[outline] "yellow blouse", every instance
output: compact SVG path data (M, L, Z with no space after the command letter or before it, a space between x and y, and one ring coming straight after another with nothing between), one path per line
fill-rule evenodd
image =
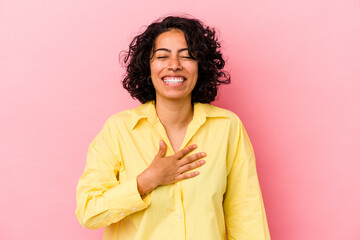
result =
M188 127L181 149L190 144L197 144L198 148L193 152L206 152L206 164L196 170L201 173L196 177L165 186L159 186L143 199L138 194L136 177L147 168L159 149L159 142L162 138L168 146L166 156L174 154L164 128L157 116L154 103L151 101L138 107L115 114L108 119L103 128L89 146L86 167L77 185L77 205L76 214L79 221L83 226L92 229L104 227L104 239L139 240L216 240L225 239L248 240L269 240L270 238L263 202L257 175L253 149L243 125L237 116L233 112L207 104L195 103L194 108L194 117Z

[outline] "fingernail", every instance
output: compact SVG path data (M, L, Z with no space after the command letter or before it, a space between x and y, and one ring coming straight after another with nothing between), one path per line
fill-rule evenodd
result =
M200 160L200 164L204 164L205 162L205 160Z
M198 175L200 173L198 172L194 172L194 175Z
M202 152L201 155L201 156L205 157L203 156L206 156L206 153Z
M193 149L197 148L197 145L195 143L192 147Z

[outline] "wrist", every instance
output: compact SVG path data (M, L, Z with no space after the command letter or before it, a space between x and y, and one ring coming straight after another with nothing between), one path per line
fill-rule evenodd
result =
M146 195L153 191L158 185L156 183L153 179L152 174L148 171L146 170L137 176L137 186L140 196L144 197Z

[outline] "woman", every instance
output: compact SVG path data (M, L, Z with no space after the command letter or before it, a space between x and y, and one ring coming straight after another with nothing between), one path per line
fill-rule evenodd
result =
M127 75L123 82L124 87L143 104L136 108L117 113L109 118L101 131L92 142L89 147L86 167L77 187L77 207L76 214L81 224L90 229L105 227L104 239L192 239L196 240L227 239L270 239L261 193L257 177L254 154L252 147L242 123L234 113L208 104L213 101L217 93L217 85L230 83L230 77L222 70L225 64L214 31L195 19L171 16L149 25L145 32L134 38L124 61L127 65Z

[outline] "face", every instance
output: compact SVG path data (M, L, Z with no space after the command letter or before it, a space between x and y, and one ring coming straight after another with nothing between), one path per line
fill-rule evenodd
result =
M184 34L181 30L176 29L172 29L159 35L155 41L155 46L150 57L150 63L151 77L156 93L156 100L161 101L162 99L175 100L191 100L191 93L196 84L198 76L198 62L190 57Z

